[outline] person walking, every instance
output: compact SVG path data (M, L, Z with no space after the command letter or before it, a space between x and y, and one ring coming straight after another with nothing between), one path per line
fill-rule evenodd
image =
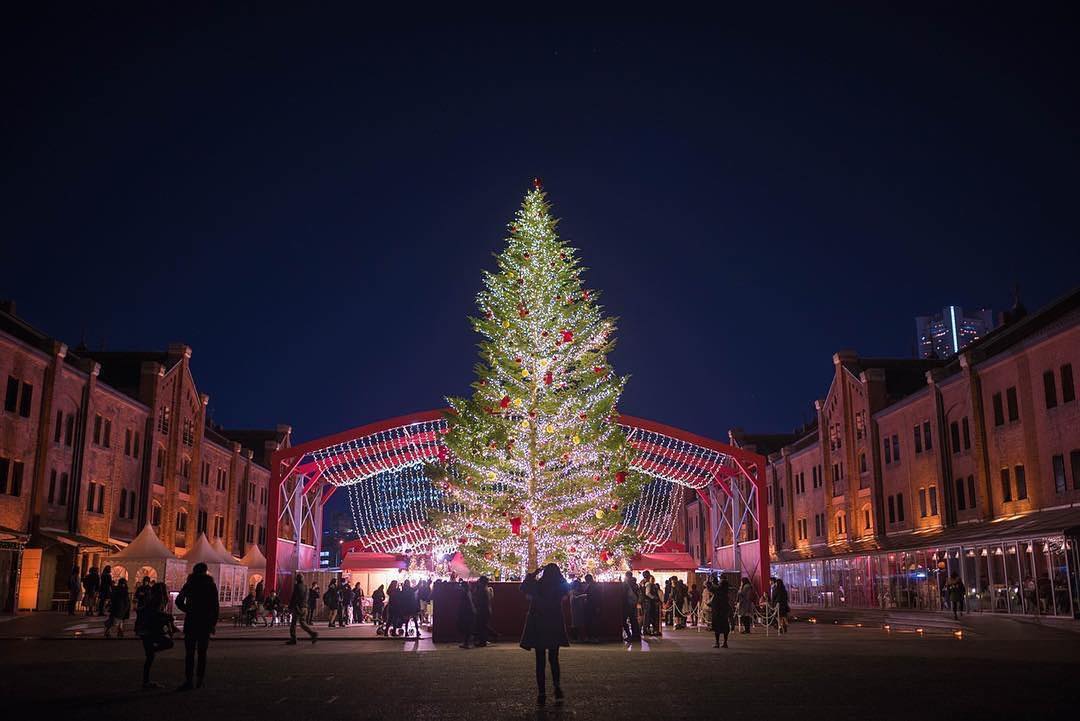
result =
M307 598L306 617L306 621L309 625L313 623L318 602L321 594L318 584L313 582L309 588Z
M338 626L345 627L351 622L353 599L353 592L347 581L343 580L338 587Z
M171 617L163 611L167 592L164 583L157 583L150 587L146 595L144 604L137 608L135 631L142 641L144 652L142 683L144 689L160 688L160 685L150 682L150 671L157 653L171 649L174 644L171 637L173 625Z
M461 648L466 649L471 648L471 639L474 628L475 610L473 596L466 580L462 579L459 584L459 600L457 618L457 626L459 634L462 638Z
M84 593L83 596L83 603L86 609L86 616L92 616L97 599L97 595L100 584L100 578L96 567L91 567L83 578L82 583Z
M329 582L323 597L323 602L327 609L328 613L328 627L333 629L338 619L338 611L339 601L337 585L337 579L332 578Z
M145 606L149 599L149 594L152 589L151 579L149 575L144 575L142 581L136 588L133 595L133 604L136 614Z
M521 591L531 600L520 644L523 649L534 651L536 679L538 692L537 705L542 707L546 702L545 653L550 666L555 698L560 703L564 696L561 686L559 655L560 647L570 646L563 617L562 602L566 592L566 582L558 566L552 562L526 575L521 585Z
M383 620L386 596L384 587L381 583L372 594L372 618L373 624L377 627Z
M124 578L120 578L116 583L111 595L109 616L105 624L105 637L110 639L112 630L116 628L118 638L122 638L124 633L124 623L130 616L131 603L127 583Z
M200 562L195 565L191 574L176 598L176 606L185 613L183 632L185 648L185 683L178 689L184 691L202 687L205 677L209 639L215 633L219 612L218 590L212 577L208 575L207 563ZM199 658L196 670L196 653Z
M285 643L292 645L297 645L296 630L297 623L308 634L312 644L317 641L318 635L309 625L305 617L305 611L308 595L308 591L304 584L302 574L296 572L293 590L289 600L290 618L290 639Z
M950 578L946 588L949 601L954 618L954 620L958 620L959 615L963 615L964 607L965 587L963 582L955 572Z
M777 607L778 623L778 629L780 633L786 633L788 630L788 617L790 613L789 598L787 589L782 579L776 577L772 590L772 596L771 601Z
M72 570L67 582L69 595L68 602L68 616L75 616L80 592L82 585L78 566L73 566Z
M711 621L715 639L714 648L728 648L728 636L730 632L730 619L732 611L730 600L730 588L726 578L721 578L719 584L714 585L710 584L711 597L709 602L711 613ZM722 635L724 644L719 643Z
M111 596L113 589L113 580L111 574L111 565L106 565L103 569L100 578L100 584L98 590L98 598L97 615L102 617L105 613L105 607L107 602L111 602Z
M475 615L474 620L476 647L486 647L488 643L488 627L491 615L491 601L488 591L489 579L485 576L480 576L473 591Z
M639 587L631 571L626 571L623 586L623 612L624 616L623 623L627 640L631 643L641 641L641 630L638 620Z
M352 622L362 624L364 619L363 605L365 594L359 581L353 586L353 601Z
M752 621L757 599L757 596L750 582L749 578L743 577L741 581L741 585L737 595L737 612L741 625L741 629L740 633L747 634L751 633Z

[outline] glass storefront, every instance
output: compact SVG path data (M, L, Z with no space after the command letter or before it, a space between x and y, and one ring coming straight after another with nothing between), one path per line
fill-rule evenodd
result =
M904 609L930 611L946 610L948 602L945 586L954 573L963 580L966 589L965 608L971 612L1022 614L1073 617L1080 613L1076 543L1073 537L1053 536L966 545L948 545L915 550L886 552L773 564L773 574L785 580L792 606Z

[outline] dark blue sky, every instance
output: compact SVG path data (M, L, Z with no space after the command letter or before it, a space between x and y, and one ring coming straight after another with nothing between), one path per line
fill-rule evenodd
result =
M366 15L136 11L55 10L4 23L2 295L16 298L22 316L55 336L115 350L155 348L179 339L193 346L195 375L216 420L232 427L291 423L299 441L396 414L438 406L470 382L475 340L465 319L506 224L534 175L543 176L565 235L579 247L609 311L621 319L616 369L633 375L621 409L721 439L733 424L757 431L788 430L806 418L810 402L828 388L832 352L847 346L867 355L911 355L914 316L949 304L1007 306L1016 281L1033 309L1076 284L1080 150L1076 18L1050 4L994 16L985 5L898 10L876 3L870 9L798 10L687 20L511 19L416 26Z

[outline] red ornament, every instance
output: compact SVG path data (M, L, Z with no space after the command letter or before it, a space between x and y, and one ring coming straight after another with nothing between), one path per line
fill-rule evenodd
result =
M545 467L546 462L545 460L541 460L539 461L538 462L538 466L541 468Z
M528 315L529 311L523 306L519 308L519 314L520 318L524 319Z
M582 294L583 300L588 300L590 295L588 290L584 290Z
M509 396L504 396L500 401L500 407L504 409L509 407L511 401Z
M473 529L473 525L471 522L467 522L465 526L466 531L470 531Z
M574 546L570 546L568 550L570 552L569 553L573 554L576 553L576 547Z
M515 357L515 363L520 364L522 363L522 358L520 357Z
M541 177L534 177L532 181L534 189L541 190L543 185Z
M562 338L563 342L569 343L573 341L573 331L563 330L562 333Z
M451 486L452 485L448 482L444 481L442 484L442 489L445 491L449 491Z
M620 471L615 474L615 480L616 484L623 484L626 480L626 471Z
M541 336L545 338L548 336L548 332L546 331L542 331Z
M604 370L605 369L601 366L594 366L593 371L594 369L594 373L599 374L601 374Z
M584 412L581 412L579 415L579 419L582 420L586 420L587 416L588 415Z
M491 414L495 413L494 412L493 408L489 407L485 407L484 409L486 413Z
M446 435L450 433L450 429L447 427L445 427L440 429L440 433L444 435Z
M534 410L530 410L529 413L529 417L533 419L537 418L536 417L536 413Z
M605 550L601 550L599 556L601 562L607 563L609 556L608 552Z
M544 381L545 385L551 385L553 382L553 376L551 371L547 371L544 376Z
M447 448L443 446L439 446L438 451L438 460L440 464L445 464L447 460L448 454Z
M612 511L616 511L618 508L618 504L614 502L613 502L610 507L611 512Z
M520 535L521 531L521 524L522 520L520 516L510 519L511 530L514 535Z
M457 540L459 541L459 545L466 545L468 539L465 537L461 537Z
M525 260L526 259L527 260L531 258L531 254L527 252L525 252L523 256Z

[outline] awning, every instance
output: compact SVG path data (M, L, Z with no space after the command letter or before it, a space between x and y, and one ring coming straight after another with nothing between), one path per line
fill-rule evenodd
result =
M669 571L695 571L698 567L698 563L689 553L647 553L635 555L630 562L630 570Z
M406 557L400 554L390 554L367 552L348 552L343 560L340 567L342 571L371 571L408 569L408 564Z
M1004 517L990 521L970 523L951 528L909 533L878 538L858 539L850 544L839 545L821 549L815 548L805 556L786 550L778 562L785 562L868 554L886 551L898 551L989 543L1053 535L1070 535L1075 527L1080 525L1080 506L1036 512L1016 517Z
M79 548L99 548L103 550L113 552L119 549L115 545L107 541L103 541L79 534L72 533L48 529L42 529L39 533L42 537L56 541L61 543Z

